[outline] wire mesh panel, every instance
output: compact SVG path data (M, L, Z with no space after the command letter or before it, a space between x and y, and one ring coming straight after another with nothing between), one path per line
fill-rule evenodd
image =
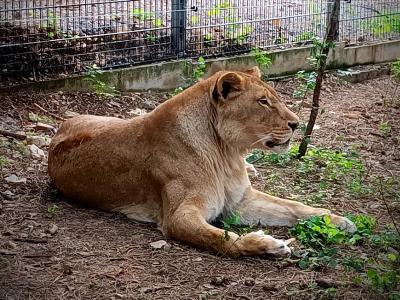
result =
M102 69L121 67L179 57L218 56L246 52L255 47L267 48L299 46L309 43L313 37L323 37L329 11L331 0L133 0L1 0L0 5L0 80L20 77L35 79L41 79L85 72L89 66L95 65ZM343 0L341 5L339 41L343 41L350 45L359 43L400 38L400 0Z
M50 75L57 73L75 73L85 71L86 66L95 64L100 68L107 68L120 67L147 61L155 61L171 57L171 16L170 5L169 1L93 0L3 0L0 5L0 73L9 75L14 73L28 75L32 77Z
M246 51L256 46L264 48L279 45L296 44L310 39L312 35L321 36L325 30L326 18L326 0L301 1L271 0L267 1L253 0L236 0L232 1L218 0L203 1L199 0L188 0L188 53L194 54L211 55L226 54Z
M254 47L268 48L277 47L297 46L307 44L314 37L323 37L325 33L328 15L331 1L327 0L213 0L206 1L199 0L188 0L187 53L196 56L200 55L207 56L245 52ZM369 41L386 40L400 37L400 0L349 0L341 2L340 33L339 40L351 44Z
M348 44L353 44L376 41L398 39L400 36L400 0L351 0L341 6L340 34L340 40L345 42Z

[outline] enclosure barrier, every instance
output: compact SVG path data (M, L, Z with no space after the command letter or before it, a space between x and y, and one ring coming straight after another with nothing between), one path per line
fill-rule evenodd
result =
M330 0L127 0L2 0L0 6L0 81L5 82L23 78L34 80L67 76L74 73L83 73L94 68L104 69L117 68L177 58L214 57L248 52L255 47L266 49L283 48L306 45L315 37L322 37L325 32L326 21L330 6ZM342 2L340 12L339 41L350 45L396 39L400 39L400 0L348 0Z

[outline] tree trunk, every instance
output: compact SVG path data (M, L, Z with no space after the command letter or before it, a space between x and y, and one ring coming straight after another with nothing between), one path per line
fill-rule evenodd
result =
M324 73L326 68L326 64L330 48L331 48L336 39L337 41L339 26L340 0L335 0L333 6L331 13L330 20L328 24L324 42L319 61L319 66L317 72L316 84L313 95L312 107L309 120L307 125L306 130L300 145L299 150L298 157L300 158L306 154L307 149L314 126L318 115L319 109L319 104L320 96Z

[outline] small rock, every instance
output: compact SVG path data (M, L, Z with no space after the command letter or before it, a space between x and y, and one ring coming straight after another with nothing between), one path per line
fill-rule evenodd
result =
M10 175L6 177L5 176L5 181L9 182L10 183L26 183L27 179L25 178L20 178L15 175L16 174L12 174Z
M130 115L134 116L138 116L146 114L146 110L138 108L131 110L127 113Z
M54 224L50 224L48 230L48 232L52 235L54 235L58 230L58 226Z
M217 276L212 278L210 283L215 286L221 286L229 284L229 279L227 277L223 276Z
M67 118L71 118L79 115L81 114L71 111L68 110L64 112L64 117Z
M360 117L358 114L354 113L345 113L343 116L350 119L359 119Z
M32 145L32 144L37 146L38 147L49 146L51 140L48 138L41 136L28 136L27 139L27 143L28 145Z
M13 250L16 250L17 249L17 245L13 242L12 241L8 241L6 244L7 247Z
M263 285L262 288L265 291L275 291L279 289L279 287L274 283L267 283Z
M28 148L30 152L32 158L37 159L45 158L46 156L43 150L36 146L37 145L31 144L33 145L28 145Z
M255 280L252 278L245 278L244 283L246 286L254 286L255 284Z
M55 127L52 126L44 123L38 122L37 124L33 126L33 129L37 131L50 132L56 132L56 131Z
M155 242L150 243L150 246L155 249L161 249L165 247L168 243L164 240L160 240Z
M323 288L337 287L338 286L338 282L332 280L328 278L317 278L315 281L315 283L319 286Z
M191 261L197 262L201 262L202 260L202 258L200 257L196 258L195 258Z

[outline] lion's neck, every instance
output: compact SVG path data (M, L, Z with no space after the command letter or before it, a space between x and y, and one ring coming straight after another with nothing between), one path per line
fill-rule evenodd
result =
M199 84L190 88L159 106L157 114L164 117L168 114L168 124L174 124L176 127L174 133L184 144L192 149L194 153L208 160L212 160L211 163L217 168L234 168L236 169L242 167L236 163L242 160L243 150L231 146L218 134L217 125L217 115L216 110L209 97L209 92L205 86Z

